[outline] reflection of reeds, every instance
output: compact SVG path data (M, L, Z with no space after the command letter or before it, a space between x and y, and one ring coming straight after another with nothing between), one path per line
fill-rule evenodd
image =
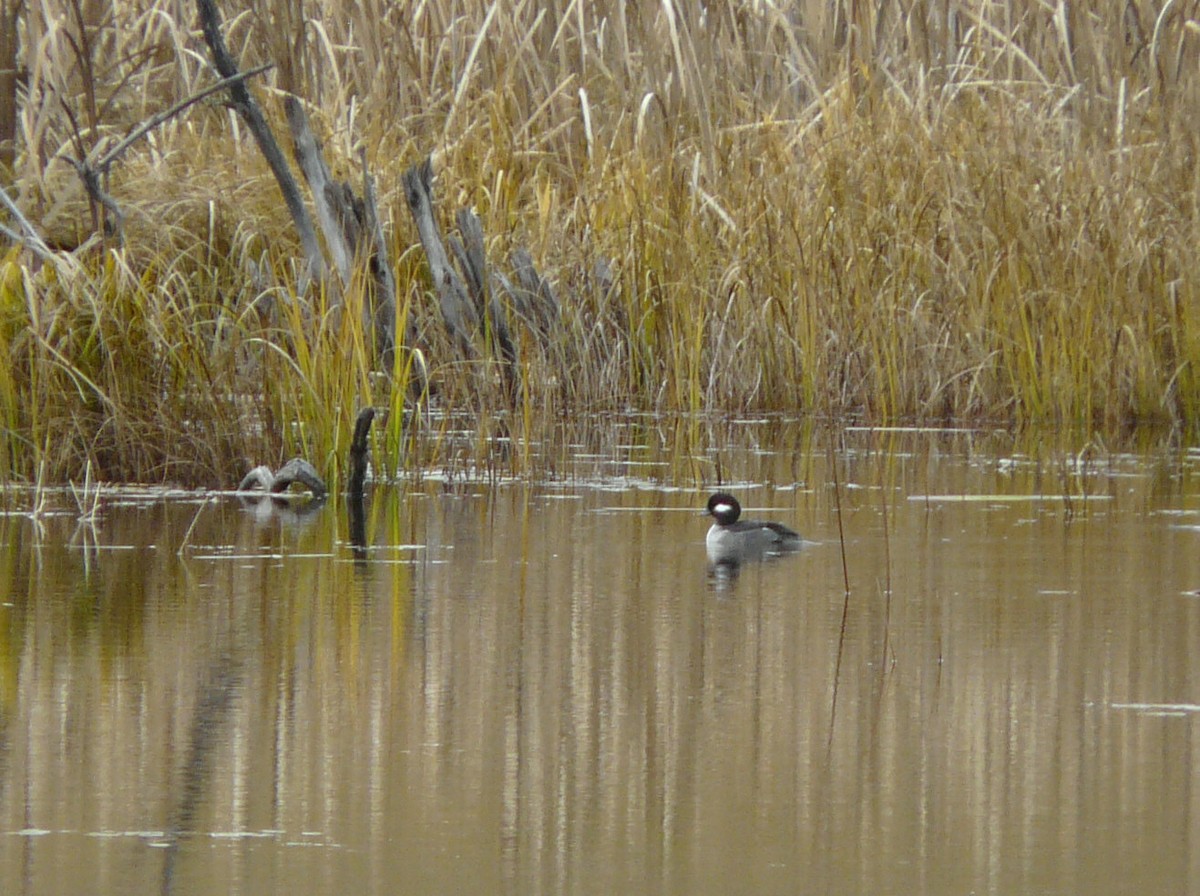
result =
M19 550L27 521L0 517L8 650L0 655L7 741L7 830L39 825L51 835L2 837L18 892L22 849L61 892L94 891L99 866L115 892L150 892L160 869L178 869L177 887L207 874L226 891L261 891L265 874L298 893L310 879L326 891L358 892L373 880L402 890L421 868L421 889L455 891L470 859L486 891L567 891L586 874L612 873L588 888L627 892L630 880L674 892L733 892L750 879L763 891L795 890L796 873L834 893L849 879L872 891L967 890L975 880L1001 891L1034 891L1044 879L1086 890L1093 861L1114 880L1148 818L1144 870L1173 843L1165 890L1178 891L1199 835L1187 826L1197 775L1186 755L1188 719L1132 718L1126 701L1187 702L1195 640L1196 533L1147 520L1146 508L1180 505L1179 463L1165 459L1164 476L1123 476L1115 515L1062 525L1055 505L1031 525L1023 508L889 499L889 562L877 522L876 484L902 495L1038 491L1046 476L1032 460L1000 473L989 460L1015 448L1009 436L905 434L891 441L897 462L880 465L876 436L848 432L836 452L859 595L890 571L896 591L890 635L903 669L880 686L877 603L858 600L841 659L837 727L827 735L843 575L828 545L746 577L735 600L704 595L702 526L691 512L656 514L659 495L621 496L650 516L592 512L614 496L552 501L544 487L482 489L473 497L377 488L368 507L369 571L328 554L344 533L336 501L306 529L266 526L225 498L213 502L195 529L194 544L232 548L181 564L170 550L191 526L194 507L155 499L142 511L111 509L105 541L138 549L103 552L90 589L80 590L80 553L57 549L75 522L50 513L44 563ZM786 481L787 459L762 457L747 444L730 453L729 480ZM834 495L824 488L793 495L804 532L832 541ZM149 830L181 833L175 855L112 836ZM793 449L802 436L764 425L756 442ZM1034 861L1000 847L1008 842L1050 844ZM73 861L81 845L102 844L103 865ZM824 450L813 450L812 484L829 482ZM663 504L691 509L692 496L665 494ZM1111 809L1116 828L1090 822ZM653 538L633 522L652 519Z
M300 249L273 182L233 116L212 102L164 123L117 162L104 189L122 209L124 243L115 245L65 159L105 150L138 123L212 81L202 44L171 3L115 4L100 18L76 0L24 10L25 93L0 132L21 134L12 167L21 206L56 252L75 247L79 268L53 267L15 249L0 257L1 476L32 479L43 462L51 482L79 476L90 460L100 478L233 483L249 458L273 463L300 452L319 466L345 456L356 406L389 407L377 463L386 472L413 467L418 438L438 465L531 466L529 446L560 418L628 408L689 413L747 407L901 419L1074 423L1110 428L1153 419L1194 426L1200 402L1192 361L1199 345L1193 265L1196 88L1197 39L1184 13L1167 4L1073 7L1027 3L860 4L700 5L546 4L462 8L447 1L400 9L352 0L307 21L276 0L226 21L227 41L244 69L268 60L277 66L251 87L281 133L283 92L304 97L337 177L351 177L365 148L392 243L401 329L415 321L421 341L396 355L391 379L376 376L359 309L369 300L370 277L361 269L335 297L298 289ZM515 405L495 359L461 357L443 331L402 193L401 173L435 150L444 227L455 207L475 206L497 272L526 248L562 298L552 335L511 323L522 386ZM470 459L437 453L446 440L399 433L411 380L429 386L419 400L507 417L515 451L495 459L496 440L480 438Z
M834 666L834 678L831 691L831 711L828 732L827 750L832 749L834 730L837 714L837 699L841 679L842 661L844 653L851 591L848 569L845 532L842 511L841 488L837 459L834 453L832 441L828 445L827 461L832 484L844 589L843 594L841 620L838 631L838 643Z
M92 466L89 461L86 467L84 480L81 486L77 487L74 482L69 483L69 489L78 509L78 520L87 525L94 525L99 518L101 492L103 488L102 484L94 481L93 476Z

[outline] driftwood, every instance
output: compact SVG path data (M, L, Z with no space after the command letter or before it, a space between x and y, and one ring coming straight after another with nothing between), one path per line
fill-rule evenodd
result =
M324 498L328 492L325 482L309 462L301 458L293 458L273 473L268 466L263 465L256 467L245 476L239 486L238 491L253 491L259 488L277 496L294 484L300 484L308 488L314 498Z
M449 240L450 246L461 270L470 296L478 317L482 320L486 313L486 255L482 225L477 215L468 209L460 209L455 217L462 237L451 236Z
M310 275L318 277L324 273L325 267L318 240L297 184L261 110L246 86L244 79L236 78L240 73L227 48L221 30L221 18L215 0L197 0L197 6L205 39L210 49L215 67L222 78L233 79L228 88L232 105L248 126L279 185L287 207L296 227L308 261Z
M304 485L311 491L313 500L306 505L276 504L271 510L292 514L300 518L322 506L327 495L326 485L312 465L302 458L294 458L274 473L265 465L257 466L245 476L238 487L238 493L269 493L275 502L282 498L281 493L294 484ZM364 501L364 487L369 455L369 431L375 416L375 410L367 406L357 416L348 456L349 465L346 495L351 549L356 560L363 561L367 558L366 519Z
M294 153L313 195L317 219L344 287L350 284L355 257L369 259L372 288L361 312L364 330L373 332L376 352L384 368L391 369L395 343L396 287L376 206L374 188L363 157L364 186L362 199L356 195L348 183L336 181L332 176L300 102L296 97L285 97L285 109L293 141Z
M293 142L294 156L306 179L313 196L317 222L325 238L325 245L333 260L333 265L340 275L343 284L348 284L351 277L359 222L363 216L361 204L347 187L334 181L315 138L309 126L308 119L299 100L290 94L284 101L286 115Z
M559 299L549 281L538 272L529 253L519 248L511 256L516 284L498 270L493 276L500 289L490 290L482 225L475 213L465 209L458 211L457 222L461 237L451 236L448 242L462 272L461 276L452 266L433 211L432 178L432 161L427 157L422 163L407 170L403 177L406 195L429 266L448 334L463 353L474 358L473 339L482 322L494 356L500 359L510 400L516 401L520 387L517 349L501 293L508 295L508 304L543 346L547 345L560 319Z
M297 483L306 487L313 493L314 497L323 497L327 492L327 488L323 480L309 462L301 458L294 458L288 462L276 472L274 481L270 487L270 491L275 494L283 492L290 486Z
M311 463L297 456L273 472L267 465L259 465L246 474L239 485L237 491L248 492L260 490L278 495L295 483L304 486L317 498L324 498L329 492L324 481ZM349 453L348 495L352 498L362 499L369 448L368 440L369 432L376 411L369 407L363 409L357 416Z
M497 280L508 294L514 309L527 325L545 339L558 324L560 312L558 299L549 281L538 272L528 251L518 248L512 253L510 260L516 280L515 285L501 274L497 274Z
M616 286L616 279L610 261L601 255L596 261L591 272L591 282L596 292L597 296L607 302L612 296Z
M432 189L433 172L431 159L427 157L424 162L405 171L403 177L406 199L418 231L420 240L426 255L444 321L450 336L463 354L472 358L475 354L472 338L479 325L479 316L471 299L467 286L451 265L434 216Z
M493 353L501 358L506 386L510 399L515 402L520 387L516 350L503 306L496 295L487 289L488 282L484 236L481 220L470 209L460 209L456 216L461 238L451 236L450 245L462 270L473 304L480 319L486 321L486 329L493 346Z
M344 288L350 283L355 257L368 258L372 275L369 296L362 310L364 330L373 331L376 354L383 367L391 369L395 345L396 288L375 206L374 190L364 164L364 198L357 197L349 185L333 180L299 100L289 96L284 102L297 160L312 190L319 223ZM316 234L291 171L257 103L253 99L224 43L216 0L196 0L204 33L216 68L227 82L232 104L246 122L278 182L308 258L310 276L323 277L326 268Z
M372 281L375 286L373 297L374 328L377 351L385 369L391 370L397 334L397 292L394 274L390 261L387 244L379 214L374 181L367 168L365 149L361 155L363 175L363 204L365 215L363 226L374 252L369 256ZM405 345L412 346L417 342L416 322L411 316L406 319ZM418 370L415 384L421 392L424 388L423 375Z

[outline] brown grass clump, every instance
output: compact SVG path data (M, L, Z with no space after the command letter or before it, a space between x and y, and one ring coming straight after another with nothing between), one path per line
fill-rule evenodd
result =
M235 483L247 466L302 452L320 467L344 456L356 408L369 402L391 410L376 452L385 471L470 461L527 473L534 456L519 447L547 437L559 417L628 409L662 412L782 411L881 421L984 421L1110 430L1153 421L1196 431L1200 407L1195 361L1200 340L1196 269L1200 28L1189 7L1163 2L1059 4L853 3L380 3L372 1L224 4L226 40L242 66L276 64L251 87L284 142L283 95L303 98L337 176L360 183L359 153L368 158L390 239L403 321L416 321L419 337L380 372L356 312L369 278L303 291L299 244L274 182L240 120L218 102L205 101L154 130L113 165L106 188L123 212L122 241L112 238L112 212L90 205L67 159L103 152L138 123L214 80L191 4L46 0L20 15L15 104L0 103L0 135L14 199L54 253L47 258L11 243L0 258L1 477L79 478L89 461L102 479ZM454 209L471 205L482 220L492 268L511 276L512 251L526 248L555 287L562 315L546 336L511 316L523 387L513 394L484 338L468 353L446 338L403 193L401 174L435 151L440 225L452 234ZM429 407L468 411L479 432L465 450Z

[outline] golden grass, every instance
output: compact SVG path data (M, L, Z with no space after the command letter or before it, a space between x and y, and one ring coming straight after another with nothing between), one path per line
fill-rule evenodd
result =
M277 64L253 89L285 142L281 97L289 90L304 98L336 174L358 184L358 151L366 150L390 237L402 312L420 325L419 353L399 351L392 377L376 372L356 308L365 298L365 274L336 296L296 294L302 254L275 185L241 122L219 103L202 103L157 130L114 165L108 189L126 215L123 245L104 239L66 158L112 145L137 123L213 80L190 3L49 0L27 5L20 34L25 80L12 175L21 208L71 263L47 264L16 247L0 256L0 379L0 479L79 479L90 461L98 478L233 484L251 463L275 463L298 451L330 469L343 459L358 406L390 408L374 447L385 472L467 464L511 476L539 472L528 443L546 438L560 418L630 409L661 412L775 411L875 421L984 421L1109 431L1149 422L1195 432L1200 416L1200 326L1196 276L1200 27L1190 7L1169 3L885 3L643 2L334 2L225 4L227 43L244 65ZM455 208L473 205L483 222L491 264L506 272L511 250L527 247L562 299L562 323L547 342L516 326L524 387L511 407L496 360L463 358L445 338L401 185L402 170L436 151L438 217L451 233ZM469 411L480 427L465 450L429 407ZM429 394L409 390L417 361L428 369ZM612 271L611 289L595 272L602 260Z

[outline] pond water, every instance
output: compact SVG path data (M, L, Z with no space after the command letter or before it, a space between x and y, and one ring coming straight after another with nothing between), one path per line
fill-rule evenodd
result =
M784 423L742 421L720 436L720 447L681 451L670 434L631 424L538 484L438 475L369 489L360 536L341 498L301 514L224 495L105 490L93 519L63 494L32 518L29 493L13 493L0 523L0 893L220 893L1091 894L1197 892L1200 868L1200 454L1180 449L1067 452L990 433L846 430L834 437ZM702 508L718 473L751 514L797 527L809 541L798 554L716 575L706 565Z

